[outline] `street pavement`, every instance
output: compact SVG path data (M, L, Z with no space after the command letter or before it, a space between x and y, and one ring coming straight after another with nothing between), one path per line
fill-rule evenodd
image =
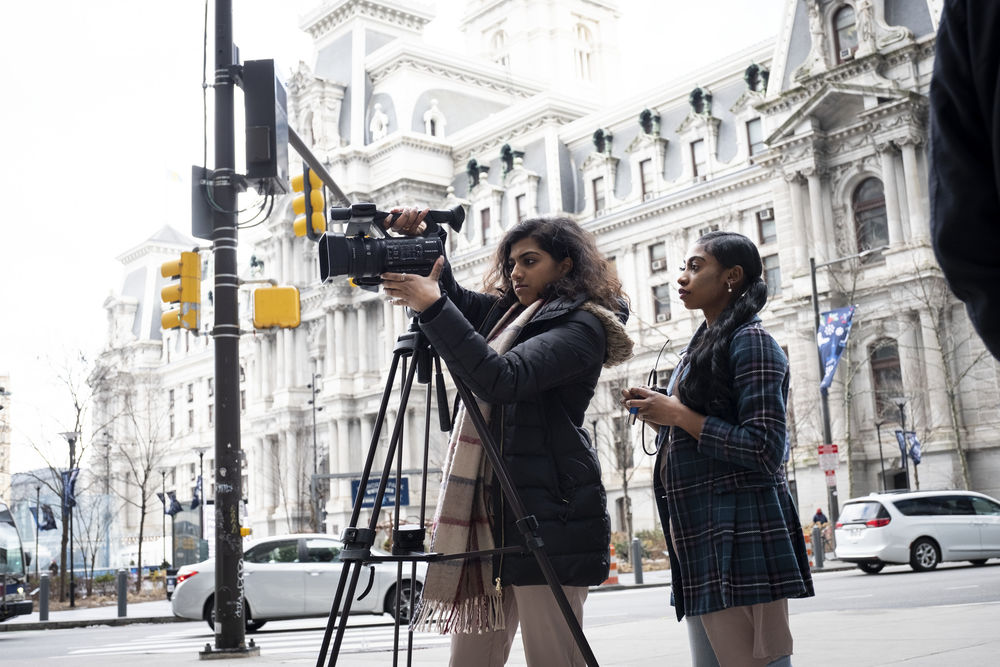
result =
M912 609L875 609L807 612L796 613L791 601L791 622L795 643L794 664L821 667L879 667L888 666L923 667L939 666L984 667L996 665L1000 647L1000 602L921 607ZM588 626L585 621L586 637L602 666L690 665L685 627L674 620L673 610L665 605L663 617ZM49 622L39 622L37 613L0 623L0 631L12 632L108 624L159 623L174 622L168 601L129 604L126 618L117 619L117 606L79 609L51 612ZM94 656L102 666L142 664L146 667L198 664L205 660L192 644L190 650L181 652ZM269 664L310 665L316 663L316 653L288 653L268 646L267 638L258 636L262 643L260 655L248 658L215 658L213 664L226 665ZM448 644L440 643L413 651L412 665L429 667L448 664ZM337 663L342 666L393 664L391 651L381 651L341 654ZM607 591L639 588L631 574L619 574L619 584L591 589L595 596ZM644 586L667 586L669 575L667 571L644 572ZM508 665L518 667L525 665L519 638L512 649ZM816 576L850 567L830 561L825 569L815 571ZM351 623L371 623L371 616L363 621L351 616ZM406 654L400 654L400 663L406 663ZM249 643L256 635L247 635Z

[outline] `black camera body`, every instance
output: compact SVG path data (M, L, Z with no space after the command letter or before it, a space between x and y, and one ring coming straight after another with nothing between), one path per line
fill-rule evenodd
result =
M424 276L429 275L437 259L445 254L444 234L438 225L445 223L460 232L465 215L461 205L445 210L431 210L424 219L426 227L425 235L414 237L387 237L381 222L390 214L376 210L375 204L362 203L346 208L332 208L330 220L346 221L345 233L326 233L318 242L318 253L321 280L324 284L337 276L348 275L355 285L371 288L381 284L380 274L387 272L414 274Z
M445 254L444 244L441 236L425 237L374 238L361 233L351 236L335 233L327 233L320 239L318 248L321 280L325 283L337 276L348 275L358 286L376 286L381 283L380 274L387 272L416 274L423 276L429 275L437 258Z

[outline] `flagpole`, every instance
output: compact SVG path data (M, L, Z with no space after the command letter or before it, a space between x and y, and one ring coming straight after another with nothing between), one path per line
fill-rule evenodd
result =
M167 508L167 497L165 489L165 479L166 471L161 469L161 491L163 495L163 506L164 512L161 519L162 542L163 546L163 555L162 562L166 562L166 539L165 520Z

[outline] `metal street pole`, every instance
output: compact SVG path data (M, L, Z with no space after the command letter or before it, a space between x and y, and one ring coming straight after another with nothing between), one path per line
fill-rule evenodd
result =
M837 258L817 264L814 257L810 257L810 267L812 295L815 323L814 333L818 334L820 326L820 316L816 275L816 269L836 264L853 259L858 259L875 254L880 254L889 246L874 247L855 254ZM823 430L824 444L832 444L832 437L827 392L821 390L821 408L823 420ZM828 487L831 523L835 523L839 515L838 497L836 485ZM820 376L821 380L825 373L824 363L819 349L818 342L814 340L817 350Z
M909 468L907 452L907 441L905 423L905 410L906 400L903 398L895 398L894 401L899 409L900 417L900 424L903 437L903 445L901 448L901 458L906 480L906 490L910 489L910 483Z
M35 543L34 557L35 563L35 580L36 584L40 581L39 574L39 560L38 556L39 548L39 526L41 518L40 493L40 486L36 486L36 520Z
M320 516L319 496L317 487L318 481L318 454L316 424L316 414L317 410L316 401L316 381L319 376L315 371L315 363L314 365L310 387L312 392L312 396L309 402L312 409L312 432L313 466L313 473L310 484L311 498L313 510L313 528L314 532L319 532Z
M200 488L199 509L199 558L201 558L201 543L207 539L205 535L204 516L204 509L206 497L205 490L205 486L203 474L203 461L204 455L208 448L206 447L195 448L199 458L199 484Z
M105 491L105 520L106 542L106 557L107 567L111 569L111 509L110 486L110 453L112 445L109 435L105 432L104 439L106 466Z
M166 540L165 521L167 505L167 498L165 490L165 481L166 471L161 469L161 486L163 510L164 510L161 520L161 524L163 552L162 562L166 562Z
M73 559L73 506L65 508L67 496L67 490L64 484L63 493L63 500L64 510L68 508L69 534L68 555L70 574L70 581L69 585L70 593L70 608L75 607L75 573ZM61 434L68 441L70 454L69 463L70 478L67 481L72 485L72 471L74 467L75 455L75 444L79 436L79 432L66 432Z
M259 654L259 648L246 646L242 575L242 541L239 504L242 496L240 405L239 398L239 345L238 296L239 282L237 260L237 190L235 165L234 93L237 65L233 37L232 0L215 0L215 71L214 168L209 186L214 200L212 241L215 264L214 291L215 322L213 330L215 361L215 409L217 417L215 432L215 505L217 521L215 527L215 651L244 654Z
M815 336L820 332L820 316L816 275L817 264L814 257L810 257L810 265L813 307L814 311L814 345L816 346L820 381L825 373L824 361ZM828 400L828 392L821 389L820 394L823 431L823 444L833 445ZM837 488L835 481L833 485L828 485L828 503L831 522L835 524L839 516L839 509ZM825 262L824 266L833 262Z
M877 434L879 446L879 451L881 470L881 475L882 481L881 488L884 493L886 490L886 485L885 468L880 430L880 429L884 422L880 421L876 423Z

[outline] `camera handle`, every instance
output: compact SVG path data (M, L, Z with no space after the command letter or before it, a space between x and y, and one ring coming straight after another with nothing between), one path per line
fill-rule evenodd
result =
M431 394L429 360L433 357L438 388L439 421L442 427L451 426L439 357L421 331L415 316L407 332L400 335L394 348L390 370L382 397L349 527L345 529L343 536L345 547L339 556L344 565L331 609L316 665L322 667L328 651L335 621L342 599L344 604L329 660L328 667L335 667L362 566L366 562L397 561L396 610L400 608L402 566L404 561L412 561L411 581L416 581L416 563L463 559L499 553L524 553L521 547L508 547L458 554L423 553L423 543L428 465ZM427 385L424 431L420 529L403 538L397 527L393 530L393 556L381 557L371 555L378 518L394 457L396 461L396 481L398 490L402 465L402 426L414 376L422 366L426 371ZM463 382L452 374L456 388L483 443L483 449L517 520L516 524L528 548L536 560L588 667L597 667L597 661L559 583L537 531L537 521L533 515L526 515L523 504L499 454L499 450L475 398ZM399 406L368 528L357 528L362 502L372 468L393 382L401 359L405 378L402 385ZM399 618L395 618L394 663L398 654ZM394 505L395 527L399 525L399 496L397 492ZM407 656L412 657L412 631L408 631ZM407 370L406 356L415 356L413 365ZM411 585L411 610L415 592ZM396 548L404 541L406 549Z

